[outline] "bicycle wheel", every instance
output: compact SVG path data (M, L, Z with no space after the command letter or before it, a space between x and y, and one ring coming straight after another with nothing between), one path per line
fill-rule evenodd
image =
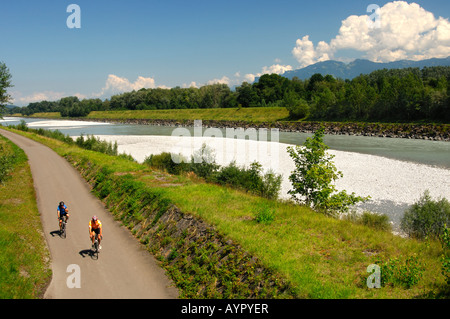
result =
M66 223L63 219L61 226L61 236L62 238L66 238Z

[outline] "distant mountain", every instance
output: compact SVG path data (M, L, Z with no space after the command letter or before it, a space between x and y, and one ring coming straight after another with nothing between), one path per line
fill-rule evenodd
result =
M285 72L282 76L292 79L293 77L297 77L302 80L310 78L314 74L319 73L324 76L328 74L332 75L337 78L346 79L352 79L362 74L368 74L374 71L382 69L397 69L413 67L419 68L437 66L450 66L450 57L442 58L443 59L435 58L419 61L403 60L386 63L379 63L361 59L357 59L347 64L342 62L331 60L317 63L304 68Z
M6 105L6 108L12 109L13 108L18 107L14 105Z

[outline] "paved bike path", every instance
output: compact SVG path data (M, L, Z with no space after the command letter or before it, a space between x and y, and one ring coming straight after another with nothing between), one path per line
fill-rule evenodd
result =
M38 205L44 232L51 254L53 277L44 297L60 299L68 298L137 299L146 298L150 299L177 298L178 293L150 253L145 250L125 227L121 226L103 206L100 200L91 194L88 184L68 162L46 146L19 135L0 129L0 133L24 150L28 157L34 183ZM102 222L104 239L102 242L98 260L92 258L89 252L91 245L88 230L88 222L93 215L97 215ZM56 211L59 201L64 201L69 209L70 218L67 227L67 238L61 238L58 233L59 228Z

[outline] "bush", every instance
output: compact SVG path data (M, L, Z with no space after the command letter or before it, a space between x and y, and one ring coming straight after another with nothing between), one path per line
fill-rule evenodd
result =
M0 184L2 184L8 177L14 166L15 159L15 155L14 154L10 149L6 147L6 144L2 144L2 140L0 138Z
M395 287L401 286L409 289L413 286L417 284L422 277L424 268L420 263L417 256L408 256L404 262L399 258L392 258L382 264L379 260L377 263L380 267L381 277L381 285L384 286L391 285Z
M222 185L228 185L232 187L246 190L257 195L271 199L277 199L280 190L282 178L281 175L277 175L270 171L264 174L262 172L262 165L256 161L252 163L249 168L241 167L236 166L235 162L231 162L228 166L222 167L217 173L215 177L216 182Z
M220 166L215 163L215 156L212 149L205 144L203 144L201 148L192 154L189 170L193 172L198 176L203 178L207 180L213 180L217 171Z
M166 170L170 174L178 175L182 172L188 170L188 166L186 162L180 157L176 164L172 159L172 154L167 152L162 153L157 155L151 155L145 158L144 163L152 167L162 170Z
M86 140L82 134L81 136L77 138L75 142L78 146L83 148L86 149L95 151L100 152L105 154L117 156L118 154L118 147L117 142L112 143L110 142L102 141L98 138L97 138L92 135L88 136Z
M21 119L20 124L17 125L16 128L22 131L28 131L29 128L28 127L25 121L23 119L22 121Z
M386 231L390 231L392 227L389 221L389 217L387 215L383 214L379 214L368 212L364 212L361 216L361 224L370 227L380 230Z
M273 222L275 218L275 211L274 209L270 209L267 205L263 204L259 206L258 206L256 214L255 219L258 223L269 224Z
M437 200L433 200L430 195L429 191L425 191L424 195L405 212L400 225L401 228L408 236L419 239L434 238L441 238L445 224L450 225L450 204L448 200L444 198Z
M183 172L192 172L209 182L225 185L235 188L242 189L257 195L272 199L277 199L281 186L282 176L269 171L263 175L261 163L256 162L252 163L249 168L242 167L238 167L235 162L231 162L229 165L222 167L215 163L213 151L204 144L200 150L196 151L192 157L190 163L186 163L181 156L175 163L172 159L174 156L169 153L165 152L158 155L151 155L144 160L144 163L158 169L165 170L169 173L177 175Z
M446 225L443 229L443 232L441 240L443 250L442 261L442 273L444 276L446 280L447 285L450 285L450 230L449 230Z
M379 214L366 211L361 214L356 213L356 212L349 214L344 219L349 220L357 224L359 224L379 230L386 231L391 231L392 227L388 216L384 214Z
M35 133L42 136L53 138L59 140L68 144L73 144L74 142L72 138L68 135L64 135L63 133L58 130L50 131L52 130L46 130L42 128L36 129L31 129L29 128L24 120L21 120L20 124L16 125L17 126L11 125L8 127L13 128L14 128L22 131Z
M303 99L298 96L295 92L290 91L284 95L284 97L281 103L281 106L286 108L288 110L289 114L289 118L295 120L304 118L308 116L309 114L309 106L307 102Z
M324 128L322 127L317 130L312 138L307 138L306 142L302 146L288 147L287 150L295 165L295 169L289 177L293 188L288 192L296 202L301 203L316 210L324 212L331 215L347 212L349 207L359 202L367 200L370 197L361 197L354 194L347 194L345 190L336 194L336 187L332 183L339 178L343 176L342 172L338 171L332 160L334 156L327 153L328 146L323 142Z

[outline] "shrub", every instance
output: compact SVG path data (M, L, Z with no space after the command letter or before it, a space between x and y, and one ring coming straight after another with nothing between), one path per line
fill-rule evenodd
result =
M361 216L361 224L370 227L380 230L386 231L390 231L392 227L389 221L389 217L387 215L383 214L378 214L370 212L364 212Z
M22 131L28 131L29 129L25 121L23 120L21 120L19 124L15 127L18 129Z
M377 263L380 267L381 277L381 285L384 286L391 285L395 287L401 286L409 289L410 288L418 283L422 276L425 269L420 263L417 256L413 255L406 258L404 262L399 258L392 258L382 264L379 260Z
M215 162L215 158L212 149L203 144L202 148L195 152L191 158L191 162L187 163L181 156L175 163L173 160L173 154L165 152L158 155L151 155L144 160L144 163L161 170L165 170L171 174L179 174L183 172L192 172L209 182L217 183L221 185L226 185L235 188L242 189L257 195L272 199L277 199L281 187L282 177L270 171L263 173L261 164L257 162L253 162L249 168L243 167L238 167L234 161L227 166L221 167Z
M88 136L86 140L82 134L81 136L77 138L75 142L78 146L82 148L99 152L110 155L114 155L117 156L118 154L118 147L117 142L112 143L112 142L101 141L100 138L97 138L92 135Z
M228 166L222 167L217 173L215 177L216 182L222 185L228 185L235 188L243 189L257 195L271 199L277 199L281 186L282 177L273 173L272 171L269 171L263 175L261 163L255 162L252 163L249 168L242 167L238 167L235 162L231 162Z
M10 172L13 168L14 167L15 157L14 153L10 151L10 149L6 147L6 144L1 144L2 140L0 138L0 184L4 182L8 177Z
M444 227L450 224L450 204L448 200L444 198L437 200L433 200L430 195L429 191L425 191L424 195L405 212L403 218L402 216L400 227L408 236L420 239L425 239L429 237L434 238L441 238Z
M288 152L295 164L295 169L289 177L293 188L288 192L296 202L304 204L316 210L324 212L333 215L337 213L347 212L349 207L359 202L367 200L370 197L361 197L354 194L347 194L345 190L336 194L336 187L332 183L343 175L335 166L332 160L334 156L327 153L328 146L323 142L324 128L322 127L317 130L312 138L308 138L303 146L287 147Z
M446 280L447 285L450 285L450 231L447 227L446 225L445 225L442 232L442 236L441 241L443 250L442 261L442 273L444 276Z
M215 175L217 171L220 166L216 164L215 160L215 156L213 150L204 143L201 148L195 152L191 157L190 168L189 166L190 171L194 172L197 176L201 177L207 180L213 180Z
M258 223L269 224L273 222L275 218L275 211L274 209L270 209L267 205L263 204L263 205L258 206L256 214L255 219Z
M166 170L170 174L178 175L182 172L188 170L188 164L180 157L175 163L172 159L172 154L167 152L162 153L157 155L151 155L145 158L144 163L152 167L162 170Z
M388 231L392 231L392 226L387 215L370 212L369 211L365 211L361 214L353 212L344 216L344 219L349 220L357 224L359 224L379 230Z
M284 97L281 103L281 106L286 108L288 110L290 119L291 119L295 120L304 118L308 116L309 114L309 106L307 102L303 99L298 96L295 92L290 91L284 95Z

